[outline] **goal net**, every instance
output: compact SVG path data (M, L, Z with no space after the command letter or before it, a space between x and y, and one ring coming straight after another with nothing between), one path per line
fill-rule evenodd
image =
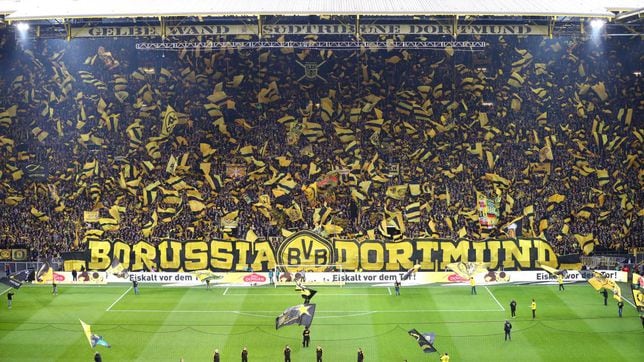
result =
M314 265L310 264L302 265L278 265L275 266L272 276L275 286L284 285L289 285L293 286L300 283L307 286L314 285L345 285L344 271L342 265Z

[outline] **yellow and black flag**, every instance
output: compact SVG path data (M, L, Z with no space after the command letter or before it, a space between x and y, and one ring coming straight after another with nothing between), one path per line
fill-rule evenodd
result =
M477 262L455 262L447 265L448 268L456 273L463 278L468 279L478 274L482 274L488 272L489 263Z
M407 218L407 222L412 223L419 223L421 219L421 211L420 213L421 207L420 202L413 202L405 207L405 214Z
M53 281L53 269L49 262L45 262L39 269L36 274L35 277L36 282L39 282L44 283L50 281L54 282Z
M598 291L602 289L606 289L615 290L619 287L614 280L606 277L599 272L593 271L593 277L588 280L589 284L596 290Z
M413 273L415 275L421 267L421 265L420 264L416 264L404 274L401 279L402 281L409 279Z
M27 281L30 271L28 270L23 270L11 274L7 276L0 278L0 283L4 284L15 289L19 289L25 281Z
M128 273L127 269L125 269L121 263L118 258L114 258L111 263L110 267L107 269L107 273L113 274L114 275L120 278L127 279L128 277Z
M539 265L539 267L545 270L550 274L554 276L562 275L560 276L565 277L566 277L568 273L567 270L563 269L558 269L545 265Z
M301 296L304 300L304 304L307 305L309 304L311 299L314 297L317 292L316 290L310 289L309 288L305 286L299 285L299 289L301 293Z
M632 280L631 287L634 301L639 312L642 313L644 312L644 277L636 273L632 273Z
M162 121L162 125L161 136L166 137L170 135L173 131L175 127L179 122L178 113L168 104Z
M110 344L101 336L96 334L92 333L91 329L91 325L85 323L81 320L79 320L81 324L82 328L87 339L89 344L90 344L91 348L95 348L97 345L101 345L107 347L107 348L111 348Z
M308 328L311 324L315 313L316 305L314 304L301 304L299 305L293 306L286 309L281 315L276 318L276 329L279 329L281 327L294 324L302 325Z
M216 280L221 279L223 278L223 274L218 274L213 272L209 270L200 270L193 272L193 274L200 282L204 282Z
M416 339L416 340L423 352L427 353L438 352L433 345L435 334L433 333L421 333L416 330L417 329L413 329L408 331L409 335Z

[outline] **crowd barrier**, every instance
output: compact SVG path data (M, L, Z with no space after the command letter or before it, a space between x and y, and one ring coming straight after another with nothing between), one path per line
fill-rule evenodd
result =
M129 283L135 280L142 284L160 284L170 286L196 286L206 284L198 278L197 273L173 272L133 272L123 276L119 276L103 271L91 271L79 273L75 282L71 272L55 272L50 276L33 282L37 284L52 284L52 279L58 284L94 284ZM404 272L307 272L303 283L308 285L333 283L356 284L364 284L390 286L397 280L402 280ZM289 283L293 281L291 273L280 273L280 275L264 272L227 272L225 273L210 273L210 281L211 285L230 286L254 286L267 285L275 282L275 278L280 278L278 283ZM475 275L475 280L478 285L489 285L513 283L518 284L541 284L556 283L556 278L545 271L491 271L487 273ZM459 284L469 284L469 280L453 272L419 272L402 281L402 285ZM583 282L592 276L592 271L582 271L570 270L563 280L567 283ZM628 273L620 271L606 270L596 270L606 277L619 282L627 282Z

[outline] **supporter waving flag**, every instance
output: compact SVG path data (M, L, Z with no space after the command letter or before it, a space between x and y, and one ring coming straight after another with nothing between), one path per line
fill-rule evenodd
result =
M19 289L22 285L28 278L30 271L28 270L23 270L11 274L7 276L0 278L0 282L6 285L14 288Z
M426 353L438 352L433 345L435 334L433 333L419 333L416 329L412 329L408 331L409 335L415 338L421 349Z
M81 320L79 320L83 329L85 335L92 349L93 348L94 348L98 345L105 346L103 347L111 348L111 346L102 336L92 333L91 329L91 325L85 323Z

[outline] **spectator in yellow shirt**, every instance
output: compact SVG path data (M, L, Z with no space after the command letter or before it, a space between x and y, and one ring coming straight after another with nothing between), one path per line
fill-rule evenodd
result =
M532 318L535 319L536 317L536 311L537 307L535 299L532 299L531 306L532 314Z
M473 277L470 277L471 293L471 295L475 295L477 294L476 289L476 285L475 281Z

